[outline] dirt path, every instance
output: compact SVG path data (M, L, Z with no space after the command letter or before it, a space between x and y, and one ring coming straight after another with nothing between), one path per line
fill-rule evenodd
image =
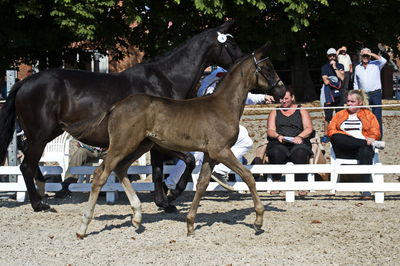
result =
M89 226L87 239L78 240L75 236L88 195L83 193L74 193L70 198L59 200L51 197L46 200L59 211L56 213L33 213L29 203L18 203L13 200L0 201L0 265L141 265L145 264L166 265L273 265L396 265L400 264L399 229L400 205L400 193L393 193L386 195L384 204L377 204L373 201L360 201L357 193L341 193L334 198L323 193L312 193L304 200L298 200L294 203L286 203L283 196L271 196L265 192L260 193L262 200L266 207L264 230L262 234L256 235L251 225L255 217L252 200L249 194L218 192L208 192L201 203L196 221L196 231L194 237L187 237L185 218L193 196L193 192L185 192L183 197L179 198L177 205L180 212L176 214L165 214L155 206L150 193L138 193L143 203L143 229L137 233L131 225L131 214L127 199L122 192L114 205L105 205L105 198L101 197L95 211L95 218ZM397 144L400 134L398 117L384 117L386 148L381 154L381 160L385 163L399 163L400 151ZM261 142L265 132L265 119L247 119L242 122L248 129L255 143L254 147ZM320 131L320 120L314 120L314 126ZM248 154L248 159L253 159L254 149ZM391 176L385 180L393 182L395 177Z
M86 204L87 194L77 193L65 200L49 198L48 202L58 209L58 213L33 213L29 204L20 204L10 200L0 202L0 265L88 265L92 264L111 265L141 265L145 264L184 265L259 265L272 264L299 265L322 264L347 265L351 264L398 265L400 258L398 219L400 215L400 195L387 197L384 204L377 204L373 201L359 201L357 195L347 193L333 198L323 194L313 194L305 200L298 200L294 203L286 203L283 197L271 196L265 192L260 193L266 207L264 232L256 236L251 225L255 217L250 194L245 194L222 192L209 192L201 203L196 221L196 231L194 236L187 237L185 219L193 193L188 191L177 203L180 213L176 214L166 214L157 209L151 201L151 193L140 193L139 197L143 202L143 229L136 233L130 222L131 215L126 196L121 193L115 205L106 205L104 197L100 198L95 213L95 218L89 226L88 235L84 240L78 240L75 235L83 208Z

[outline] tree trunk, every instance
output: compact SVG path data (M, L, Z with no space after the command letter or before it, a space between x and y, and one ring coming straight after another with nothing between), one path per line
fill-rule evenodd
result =
M311 78L306 57L305 52L301 47L295 46L293 52L293 58L291 70L292 74L292 87L295 93L297 100L303 102L312 101L318 98L315 90L315 86Z

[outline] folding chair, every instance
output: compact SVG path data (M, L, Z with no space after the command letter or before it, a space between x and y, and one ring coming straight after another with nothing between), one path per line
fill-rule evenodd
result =
M330 147L330 158L331 164L334 168L339 165L355 165L359 164L358 160L354 159L349 159L337 158L333 148L331 144ZM373 161L373 165L374 165L380 162L379 157L379 150L375 148L374 152ZM332 183L336 183L341 180L340 179L338 174L334 171L331 174L331 181ZM331 190L332 195L333 194L335 193L335 189ZM374 181L374 175L372 175L373 183Z
M63 134L57 137L53 140L47 144L41 157L40 162L57 162L60 167L62 167L63 170L62 175L63 180L69 164L69 146L70 140L73 138L66 132L63 133Z

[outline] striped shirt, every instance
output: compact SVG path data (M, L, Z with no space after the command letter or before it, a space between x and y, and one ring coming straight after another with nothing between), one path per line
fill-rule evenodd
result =
M350 114L348 118L341 124L340 129L346 132L352 136L359 139L365 139L365 138L362 133L362 124L361 120L357 117L357 114Z

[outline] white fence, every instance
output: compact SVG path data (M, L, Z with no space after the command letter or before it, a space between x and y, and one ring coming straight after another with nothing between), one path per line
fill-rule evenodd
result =
M400 192L400 183L384 182L383 177L384 174L396 174L400 173L400 165L340 165L336 166L329 164L317 164L295 165L290 163L286 165L250 165L246 166L255 174L267 174L281 173L285 175L285 182L257 182L257 190L261 191L278 190L285 191L286 195L286 201L290 202L294 202L295 198L295 191L303 190L318 191L346 191L359 192L366 191L375 192L375 202L380 203L384 202L384 192ZM308 182L294 182L294 173L335 173L342 174L373 174L374 183L335 183L328 181L321 181L315 182L311 177ZM25 195L26 187L18 167L5 166L0 168L0 175L18 175L18 182L14 183L0 182L0 191L10 191L17 192L17 200L24 201ZM115 182L115 176L111 175L101 191L107 192L107 202L114 202L117 194L116 192L123 191L122 187L119 183ZM88 166L77 167L71 168L71 173L83 176L90 176L97 167ZM154 191L154 185L150 182L137 181L131 184L138 191ZM128 174L151 174L151 166L131 166L128 171ZM74 192L89 192L91 187L91 183L78 183L70 185L70 190ZM45 166L40 168L44 174L51 175L63 173L61 167L55 166ZM200 167L196 167L193 173L193 182L187 184L186 191L195 191L197 178L199 173ZM241 181L229 183L238 191L244 191L248 190L247 185ZM57 191L61 189L60 183L46 183L45 188L46 191ZM211 182L207 189L208 191L219 190L225 190L215 182ZM164 166L165 173L169 173L173 166Z

